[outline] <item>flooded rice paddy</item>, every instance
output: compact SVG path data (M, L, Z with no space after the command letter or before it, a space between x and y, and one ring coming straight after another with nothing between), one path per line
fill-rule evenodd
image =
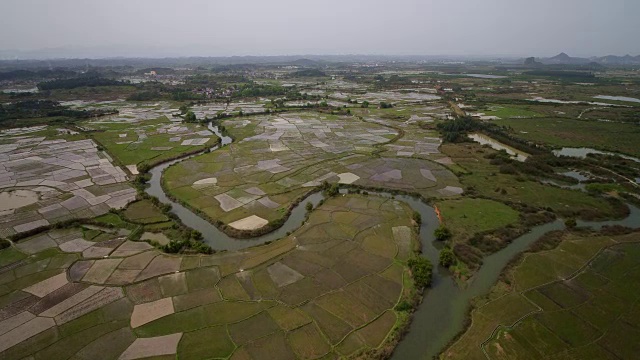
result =
M30 205L36 203L38 200L38 193L30 190L13 190L15 191L0 192L0 212L3 211L12 210Z

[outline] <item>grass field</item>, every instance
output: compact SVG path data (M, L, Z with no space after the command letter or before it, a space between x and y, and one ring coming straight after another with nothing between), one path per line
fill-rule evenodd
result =
M466 199L440 201L436 203L446 225L456 234L462 234L471 235L475 233L500 228L519 221L519 213L515 210L506 205L495 201L483 199L465 198Z
M512 127L516 132L517 137L543 144L559 147L587 147L616 152L640 157L640 149L637 145L640 132L638 126L631 123L624 123L578 120L559 118L536 118L534 119L512 119L494 120L496 124Z
M518 118L530 118L539 117L543 116L543 115L531 109L533 107L523 106L507 106L491 105L487 110L483 110L486 116L496 116L501 119Z
M537 181L531 181L521 176L501 173L498 167L490 164L489 160L484 156L495 151L484 148L476 144L464 143L462 144L447 144L442 147L444 153L448 155L459 165L469 172L461 177L462 184L473 189L482 196L501 201L516 202L540 208L551 208L555 212L563 216L578 216L582 213L588 213L601 218L606 218L614 212L610 204L604 199L595 197L581 191L565 189L542 184Z
M640 332L637 328L637 321L628 321L636 315L640 289L636 280L640 277L640 247L637 233L614 236L602 236L596 233L580 235L565 233L559 246L552 250L526 254L495 286L486 298L476 300L476 305L472 313L472 323L462 337L443 353L442 358L486 359L481 348L493 359L567 358L633 358L638 350Z
M169 220L167 216L165 215L148 200L141 200L135 202L128 205L123 214L129 220L135 223L147 224L165 222Z

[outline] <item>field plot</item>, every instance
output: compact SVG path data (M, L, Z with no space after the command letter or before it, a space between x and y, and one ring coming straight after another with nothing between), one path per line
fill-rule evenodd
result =
M606 236L565 234L559 247L553 250L529 254L507 274L512 284L498 283L486 299L481 300L472 313L472 324L463 337L444 353L444 358L484 359L483 349L491 359L568 358L633 358L639 349L640 333L635 322L637 318L637 303L639 298L640 258L640 247L637 233L612 237Z
M293 201L324 182L352 184L417 192L426 196L455 196L462 192L454 175L443 166L431 161L409 158L380 158L371 156L377 146L385 143L398 134L393 129L361 121L356 118L310 113L289 113L278 116L259 116L248 119L228 120L223 123L229 131L241 140L225 148L187 160L167 169L163 179L166 189L179 200L203 212L213 219L240 227L253 228L281 218ZM428 147L436 150L439 143L434 137Z
M53 230L21 240L15 246L0 251L0 325L0 355L2 359L83 357L129 359L162 356L185 358L226 357L288 359L334 357L338 348L343 355L380 347L397 324L394 308L404 290L402 276L408 275L403 258L397 257L398 250L414 243L410 208L396 200L352 195L331 198L314 211L305 225L287 238L242 252L211 255L173 256L161 253L146 243L131 241L117 235L78 229ZM400 270L400 278L389 279L389 268ZM393 235L407 232L407 238ZM134 208L127 211L138 213L140 209Z
M467 198L469 199L452 200L448 200L436 203L440 211L446 225L455 233L459 233L469 235L479 232L501 228L519 221L519 213L515 210L501 203L492 200Z
M179 113L178 111L161 106L147 108L143 111L138 108L123 107L118 117L108 117L86 123L83 127L96 131L92 134L98 142L106 148L120 163L124 164L131 173L137 174L136 165L143 163L155 163L178 156L182 154L213 146L217 142L217 137L203 125L183 123L181 117L172 117L171 112ZM127 109L134 109L139 111L128 112Z
M6 133L0 134L0 184L2 204L0 215L1 231L0 236L7 236L73 218L90 218L104 214L113 208L117 209L122 208L135 199L136 192L127 182L127 176L122 168L113 165L111 158L105 153L99 150L92 140L75 140L71 141L55 136L51 137L39 136L39 131L28 135L13 135Z
M532 107L518 106L502 106L494 105L489 107L481 113L476 113L471 115L480 117L481 119L485 119L485 118L494 120L503 119L523 119L539 117L544 115L532 110Z

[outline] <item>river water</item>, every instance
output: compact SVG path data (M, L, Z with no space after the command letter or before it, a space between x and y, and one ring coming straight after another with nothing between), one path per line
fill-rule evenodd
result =
M423 255L434 264L434 269L432 286L425 294L423 301L415 313L409 331L394 351L392 358L400 360L409 359L429 359L439 354L453 338L464 329L464 321L472 298L486 294L496 282L501 272L508 262L547 232L565 228L561 220L535 227L529 232L516 239L505 248L485 258L481 267L465 288L458 286L448 270L438 266L438 255L442 245L434 239L433 232L438 227L439 222L434 209L419 199L409 196L375 192L369 192L373 196L392 197L407 204L414 210L421 214L422 222L419 236L421 241ZM154 167L151 171L150 187L146 190L148 194L158 197L161 202L173 205L172 212L179 216L184 224L202 233L206 242L217 250L239 250L282 238L290 231L294 231L302 225L306 214L305 203L311 202L316 206L325 196L319 192L313 193L293 209L291 215L280 229L266 235L250 239L234 239L221 232L213 225L181 205L170 200L164 193L160 185L161 175L165 168L185 159L179 159ZM578 221L578 225L599 228L605 225L622 225L636 228L640 226L640 209L630 205L631 213L626 219L618 221L594 222ZM209 123L209 129L215 132L222 140L222 146L231 143L232 139L221 134L217 127Z
M635 157L613 152L602 151L590 148L583 147L579 148L565 147L559 150L553 150L554 155L559 156L564 156L580 158L586 158L586 156L590 154L607 155L617 156L625 159L640 163L640 159Z

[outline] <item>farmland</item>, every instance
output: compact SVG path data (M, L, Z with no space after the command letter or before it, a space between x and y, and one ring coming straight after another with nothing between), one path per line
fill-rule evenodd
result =
M412 255L416 237L394 237L397 228L412 230L410 210L398 201L373 197L347 196L330 199L316 210L303 227L284 239L240 253L223 253L219 255L174 256L163 254L147 243L128 240L125 236L108 233L92 233L76 228L51 231L18 241L15 245L0 251L3 266L1 294L3 330L0 349L3 358L83 356L134 358L176 354L181 358L245 356L279 359L347 355L386 346L385 341L401 323L402 312L392 310L398 302L412 296L413 288L407 280L406 262ZM138 207L127 209L127 216L142 213Z
M417 193L426 197L437 196L457 196L462 192L454 175L442 165L434 161L400 157L372 157L378 147L387 143L398 134L395 130L349 117L327 116L312 113L299 114L293 113L279 116L253 117L250 123L258 125L247 131L248 120L226 120L224 125L231 135L239 139L238 143L208 154L204 154L172 166L166 171L164 181L165 188L180 201L202 212L210 218L229 224L255 215L266 222L280 221L292 203L305 194L321 185L324 181L401 190ZM427 155L438 155L437 143Z
M528 253L509 270L488 296L477 300L472 315L472 323L469 329L456 343L443 354L444 358L484 359L486 353L491 359L557 357L570 358L583 357L606 358L612 355L621 358L632 358L638 345L637 328L631 320L637 311L637 282L630 280L638 277L638 233L615 236L603 236L599 234L589 234L583 235L566 233L559 235L561 242L557 249Z
M395 347L406 358L441 354L445 357L533 358L614 354L625 359L636 349L619 334L635 335L633 286L620 286L622 279L636 279L634 233L596 233L573 226L636 225L640 195L640 168L634 159L617 155L637 156L637 73L626 68L600 68L575 79L574 70L531 69L521 64L414 62L301 62L297 63L231 64L96 67L95 78L84 78L84 68L50 70L62 78L38 91L0 93L0 312L0 358L218 358L251 359L389 358ZM5 75L28 78L0 82L0 87L31 89L49 78L27 70ZM538 248L514 263L486 296L504 264L539 236ZM414 252L420 248L435 266L442 252L450 258L444 267L418 267ZM469 302L473 298L472 324L454 344ZM614 152L607 154L560 153L561 147L585 147ZM550 243L543 230L570 228ZM433 284L422 293L412 280ZM494 148L473 141L480 138L501 145Z
M587 147L626 154L638 157L640 153L637 145L637 141L640 131L637 125L630 123L608 123L573 119L555 118L539 118L526 120L516 119L496 120L496 123L513 128L524 139L550 145L554 147Z

